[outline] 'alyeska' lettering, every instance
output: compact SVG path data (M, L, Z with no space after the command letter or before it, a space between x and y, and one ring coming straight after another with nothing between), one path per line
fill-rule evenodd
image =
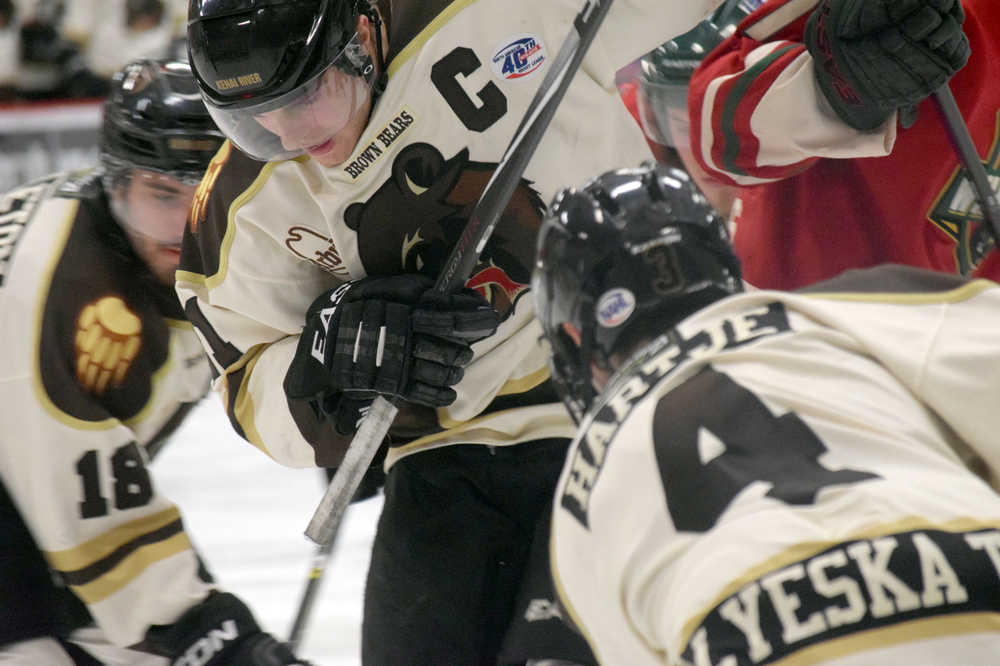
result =
M804 647L856 632L877 629L897 622L960 613L995 612L1000 576L1000 531L994 529L960 532L926 529L845 542L815 555L764 574L749 583L711 610L693 632L683 657L696 666L740 665L775 662Z

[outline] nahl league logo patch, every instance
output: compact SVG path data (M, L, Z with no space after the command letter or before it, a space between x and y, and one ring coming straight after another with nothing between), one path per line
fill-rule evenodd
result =
M620 326L632 315L636 307L636 298L630 290L622 288L616 288L604 293L600 298L596 307L596 317L600 325L605 328L614 328Z
M517 80L527 78L540 70L547 58L545 46L538 36L530 34L520 34L507 39L496 49L495 54L492 58L492 65L495 75L504 80Z

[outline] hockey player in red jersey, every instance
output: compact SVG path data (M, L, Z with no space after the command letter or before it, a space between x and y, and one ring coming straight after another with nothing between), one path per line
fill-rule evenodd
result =
M639 70L632 81L623 86L623 98L630 109L634 106L636 115L640 122L657 160L683 169L689 173L712 204L725 217L729 216L738 188L708 175L695 160L690 149L690 124L688 118L688 89L691 75L702 59L726 37L734 33L738 24L754 9L762 4L762 0L725 0L710 17L702 21L692 30L669 41L643 57L639 62Z
M445 299L428 293L557 55L581 3L574 0L364 0L191 2L188 29L192 65L212 114L230 139L209 170L183 254L177 289L220 371L215 386L226 398L231 421L239 434L283 464L338 466L362 411L376 393L399 402L386 459L385 499L368 574L361 645L364 664L495 664L511 617L526 615L515 603L539 517L544 514L573 427L551 388L528 289L535 237L547 200L566 180L650 157L640 129L623 108L615 87L614 71L704 18L718 0L620 0L612 5L463 291Z
M744 21L739 30L708 56L692 77L689 109L692 126L692 149L700 164L713 176L744 187L736 213L734 242L749 284L769 288L793 288L832 276L847 268L894 262L971 276L994 247L972 188L930 94L948 80L985 167L996 182L1000 102L1000 6L990 0L827 0L807 3L771 0Z
M191 544L176 506L159 493L146 463L209 388L210 366L172 288L182 235L199 179L224 139L208 115L186 63L142 60L131 63L116 75L104 111L99 168L51 175L0 196L0 340L0 424L0 663L57 666L139 665L278 666L304 663L259 627L242 600L217 588Z
M721 220L683 172L662 167L614 171L558 195L540 232L533 288L537 311L552 349L552 373L579 425L556 491L551 530L552 571L566 613L586 636L600 663L639 666L795 663L805 666L995 664L1000 645L1000 496L990 484L1000 470L996 397L1000 391L1000 288L995 283L896 265L854 270L797 292L759 290L740 293L739 267Z

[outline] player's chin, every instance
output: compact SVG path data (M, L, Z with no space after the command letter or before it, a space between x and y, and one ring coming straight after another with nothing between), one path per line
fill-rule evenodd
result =
M336 167L346 162L350 157L360 138L360 130L347 126L327 140L320 144L309 147L307 151L311 158L325 167Z
M334 139L324 151L309 151L311 158L315 160L324 167L334 167L343 164L350 156L350 147L341 144Z
M148 262L150 268L154 275L163 283L172 285L175 280L175 272L179 266L180 256L180 248L175 246L159 246Z

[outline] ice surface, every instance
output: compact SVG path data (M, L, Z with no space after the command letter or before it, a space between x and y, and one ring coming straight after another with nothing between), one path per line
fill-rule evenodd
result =
M239 596L250 606L262 627L284 641L288 638L316 547L302 534L325 488L326 478L318 469L291 469L279 465L234 433L214 395L208 396L192 412L153 463L152 472L160 491L179 505L188 533L222 588ZM326 569L298 655L314 661L317 666L356 666L360 663L359 644L363 588L375 523L382 506L381 497L350 505L343 521L336 546Z

